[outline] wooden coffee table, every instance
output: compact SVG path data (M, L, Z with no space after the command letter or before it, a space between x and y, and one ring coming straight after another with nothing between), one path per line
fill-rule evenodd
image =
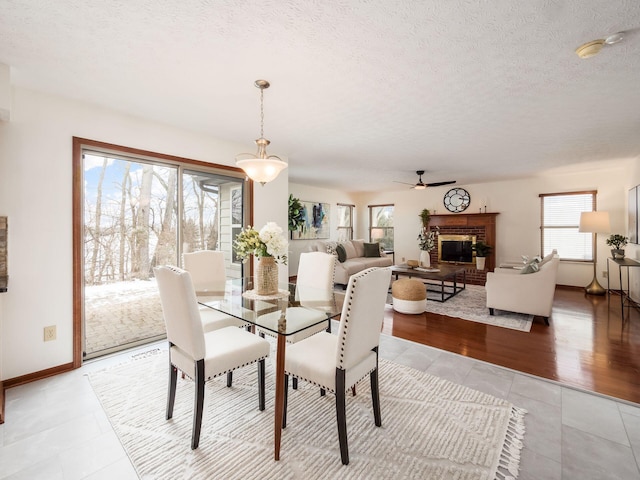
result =
M445 265L441 264L434 268L439 271L422 271L409 267L405 264L391 266L393 275L395 275L396 280L401 276L413 277L423 279L426 286L428 300L444 302L456 295L466 288L466 270L464 266L456 265ZM429 296L429 292L437 294ZM461 282L458 280L460 275Z

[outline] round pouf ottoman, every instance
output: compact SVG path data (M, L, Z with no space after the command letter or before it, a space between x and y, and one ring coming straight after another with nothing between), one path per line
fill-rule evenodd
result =
M393 309L399 313L412 314L420 314L424 312L426 308L426 285L417 279L403 278L392 283L392 287Z

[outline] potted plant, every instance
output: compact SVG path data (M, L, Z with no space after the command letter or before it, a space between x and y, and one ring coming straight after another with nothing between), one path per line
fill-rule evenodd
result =
M299 229L302 225L304 221L304 215L303 206L298 198L294 197L290 193L288 203L288 230L292 232Z
M472 248L476 253L476 268L479 270L484 270L485 266L486 257L490 254L492 250L491 246L482 241L477 241Z
M430 219L430 212L429 210L425 208L420 212L419 216L421 219L423 227L423 229L427 229Z
M618 234L611 234L606 241L607 245L614 247L611 251L613 259L624 259L625 255L625 252L623 248L627 245L628 241L628 237Z

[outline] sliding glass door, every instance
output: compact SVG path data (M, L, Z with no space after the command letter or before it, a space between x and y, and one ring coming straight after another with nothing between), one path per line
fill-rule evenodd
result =
M133 155L128 155L88 147L82 149L82 206L83 258L82 276L83 358L90 358L166 337L165 330L153 268L160 265L181 265L181 253L206 249L224 251L227 262L227 276L242 277L242 264L233 256L232 239L246 221L244 179L235 174L204 167Z

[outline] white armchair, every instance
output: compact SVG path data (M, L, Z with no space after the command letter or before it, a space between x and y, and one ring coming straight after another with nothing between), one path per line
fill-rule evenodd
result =
M560 261L557 254L551 254L541 262L539 271L528 274L520 274L520 270L506 269L498 269L494 272L487 273L486 287L487 305L491 315L495 315L495 309L540 316L544 318L545 324L548 325L555 291L557 271Z

